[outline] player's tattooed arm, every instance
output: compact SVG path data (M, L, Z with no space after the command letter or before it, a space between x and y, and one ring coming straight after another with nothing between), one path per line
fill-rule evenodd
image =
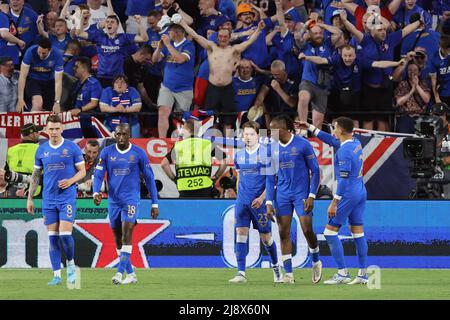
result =
M32 173L31 181L28 198L30 200L32 200L33 196L35 193L40 183L43 171L42 168L34 168L33 175Z
M34 209L33 196L35 193L40 183L42 174L42 168L35 168L32 175L30 187L27 202L27 212L32 215L34 215Z

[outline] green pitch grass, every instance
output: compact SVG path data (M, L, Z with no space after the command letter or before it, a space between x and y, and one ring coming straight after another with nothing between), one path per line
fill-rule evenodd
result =
M274 284L271 269L251 269L247 271L249 282L240 284L231 284L227 281L234 276L235 270L231 269L155 269L137 270L139 283L125 286L112 286L111 279L115 270L111 269L81 269L81 289L69 290L64 284L57 287L48 287L47 283L53 274L50 270L34 269L0 269L0 300L11 299L167 299L193 300L197 299L214 300L227 299L231 300L248 299L272 300L277 299L285 300L290 299L440 299L450 299L450 270L398 269L381 269L381 290L370 290L365 286L350 286L346 285L328 286L321 283L313 286L310 279L311 273L310 269L299 269L295 270L296 283L291 285L285 284ZM322 281L330 278L335 271L334 269L324 269ZM351 274L355 275L357 270L351 270ZM65 270L63 270L63 281L65 281Z

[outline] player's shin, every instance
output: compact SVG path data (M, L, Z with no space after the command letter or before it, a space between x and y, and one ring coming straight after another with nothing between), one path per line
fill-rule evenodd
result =
M117 272L123 274L127 267L127 264L130 263L130 258L132 250L132 245L123 245L121 249L121 252L120 259L118 267Z
M74 240L71 232L60 232L60 237L63 247L65 253L67 258L67 261L68 265L74 265Z
M245 277L246 263L246 257L248 253L248 246L247 242L248 238L248 235L240 235L238 234L236 238L236 255L238 268L238 272L244 275Z
M52 267L54 274L54 276L61 277L61 256L60 237L58 232L54 231L50 231L48 232L49 238L49 254Z
M277 248L276 244L272 237L270 237L267 242L264 243L264 246L271 259L272 265L278 265Z
M352 233L352 235L355 241L357 254L358 258L358 268L359 266L358 276L363 277L367 276L367 261L366 263L368 250L367 240L364 234L365 233Z
M341 241L338 237L338 232L327 229L325 229L324 234L328 244L333 257L338 267L338 273L342 275L347 275L347 271L344 258L344 252L343 247Z
M133 274L134 272L133 267L131 263L131 258L128 262L128 263L125 268L126 273L129 274ZM120 259L121 254L121 250L120 249L116 249L117 254Z
M313 263L315 263L319 261L319 246L315 247L317 248L309 248L309 251L311 255Z
M291 275L293 274L292 263L292 254L288 254L286 255L282 255L283 267L284 265L285 272L286 274Z

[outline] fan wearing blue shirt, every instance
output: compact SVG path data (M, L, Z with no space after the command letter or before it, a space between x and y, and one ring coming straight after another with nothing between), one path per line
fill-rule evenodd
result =
M89 29L87 32L79 29L76 30L77 36L83 39L89 40L95 43L97 47L99 64L98 68L97 77L104 87L110 86L113 78L119 75L123 74L123 66L125 58L128 54L129 47L135 43L143 43L148 41L148 38L145 25L141 21L141 16L135 16L134 18L139 25L138 34L118 34L119 21L116 15L107 16L106 23L106 34L103 30L93 29Z
M102 88L100 82L92 76L92 64L90 59L86 57L79 57L75 63L74 70L75 76L78 80L75 85L73 93L75 104L74 102L73 109L69 110L72 115L79 116L84 138L96 138L97 136L91 122L91 117L88 113L89 111L94 110L99 107L99 102L102 91Z
M248 111L255 101L257 95L259 91L262 84L261 78L252 76L254 69L252 66L251 61L246 59L242 59L239 63L238 70L238 76L233 77L233 86L235 93L235 99L238 112Z
M421 15L425 25L425 29L432 29L432 18L430 14L417 4L417 0L405 0L404 2L396 12L392 20L397 24L398 29L404 28L406 26L410 23L410 19L413 14L417 13Z
M49 251L54 277L48 284L52 286L61 284L61 250L60 243L62 243L67 259L67 283L74 284L76 280L76 270L74 260L74 243L72 232L76 214L76 183L85 177L86 173L83 155L78 145L69 140L65 140L62 136L63 126L59 115L50 115L47 119L47 125L46 130L49 136L49 140L41 144L36 151L34 169L27 204L28 213L34 215L34 208L33 197L43 175L42 209L43 219L48 231L49 239Z
M279 5L277 5L277 18L280 28L280 32L276 34L272 40L273 45L272 50L275 54L277 59L282 61L285 63L288 76L296 81L300 82L301 78L301 64L297 58L299 51L294 38L294 33L296 22L290 14L283 14Z
M128 78L123 75L119 75L113 81L113 86L105 88L102 93L100 100L100 108L101 112L114 114L106 117L105 122L106 126L115 131L116 126L121 123L128 123L131 117L132 138L140 138L140 127L139 120L136 113L140 111L142 106L141 98L138 91L135 88L128 85Z
M393 87L391 79L392 75L392 68L379 69L373 66L373 62L382 60L389 61L394 60L394 49L401 43L402 39L418 28L421 24L419 15L415 14L413 22L401 30L390 33L387 32L387 28L383 23L378 24L371 30L371 34L364 34L361 44L362 48L361 54L363 57L363 85L362 98L364 102L364 111L380 112L392 111L392 105ZM375 116L371 115L362 121L364 129L373 129L376 121L378 127L377 130L384 131L389 131L388 116L384 115Z
M1 11L0 12L0 51L3 56L8 56L12 58L15 65L19 65L19 51L25 47L25 42L16 37L17 33L13 23L8 15Z
M272 206L274 195L274 185L275 181L273 168L271 166L270 153L267 147L259 144L259 126L256 122L250 121L243 124L243 139L246 146L236 153L234 161L235 167L238 173L238 191L235 208L236 248L236 255L238 267L238 272L235 277L228 281L233 283L248 282L245 274L246 266L246 257L248 253L248 239L250 224L251 221L254 228L258 230L261 240L269 254L273 269L275 283L282 283L282 273L281 268L278 263L277 248L271 234L271 220L266 213L266 205Z
M31 111L40 111L45 110L59 113L61 109L60 104L62 89L62 82L63 68L64 64L62 55L58 50L54 50L49 39L45 38L41 38L37 45L33 45L26 51L21 65L18 88L18 93L17 112L23 112L26 106L25 97L31 98Z
M328 68L324 66L319 66L307 60L306 59L303 68L302 80L299 89L298 110L299 118L304 121L307 119L309 107L310 103L311 105L313 122L317 127L321 128L326 113L330 82L330 77ZM310 23L308 26L310 40L303 49L304 54L308 56L315 56L323 58L327 58L331 56L333 51L333 47L332 43L335 38L334 34L332 40L324 35L324 29L325 25L316 23L312 28Z
M116 143L104 148L101 153L95 170L93 182L93 192L94 202L98 207L102 200L101 189L106 173L108 189L108 214L111 228L114 233L117 252L120 258L116 273L112 279L114 285L137 283L137 278L130 261L130 257L132 253L132 234L138 219L141 194L140 181L141 173L144 178L146 186L150 194L152 203L151 217L156 219L159 213L157 189L153 172L146 153L144 150L130 143L130 128L128 124L122 123L116 127L115 134ZM127 276L123 280L123 274L126 270Z
M155 63L165 60L163 81L160 88L157 102L158 108L158 132L160 138L166 138L169 127L169 117L173 108L179 111L189 111L192 103L193 97L194 70L195 60L195 45L185 37L185 31L182 26L175 24L170 26L168 35L162 35L159 44L152 57L152 62Z
M368 250L367 241L363 231L364 219L364 213L367 196L367 192L364 185L363 174L363 162L362 147L360 141L352 136L353 128L353 120L346 117L339 117L334 122L334 133L336 138L306 123L300 123L321 140L335 149L334 169L337 180L337 188L333 200L328 209L328 216L329 220L324 230L324 234L330 248L331 253L338 266L338 272L331 279L324 282L326 284L367 284L368 280L367 271L367 254ZM342 244L338 236L339 229L347 222L348 219L352 235L355 241L358 260L359 271L357 277L352 281L344 260L344 252Z
M450 39L447 37L442 37L439 50L435 54L431 59L431 68L430 77L431 75L432 88L436 103L440 103L443 102L450 106Z
M312 146L307 139L293 134L294 128L293 122L288 116L281 115L274 118L270 123L271 137L275 141L271 146L271 152L277 178L275 202L276 214L280 234L282 258L285 271L283 282L288 283L294 283L294 276L292 268L292 253L291 226L294 209L299 218L302 230L308 244L312 260L312 281L315 285L320 281L322 274L322 264L319 258L319 248L316 235L313 230L312 212L315 198L318 191L320 180L320 172L317 158ZM275 211L268 204L267 217L270 219Z
M27 48L33 44L38 36L37 23L38 14L33 10L29 7L24 5L25 0L10 0L10 6L9 17L11 18L15 25L17 32L19 38L24 41L26 45L25 48Z
M52 48L59 50L61 54L65 54L64 53L68 43L71 39L69 32L68 34L67 24L66 20L62 19L57 19L55 23L55 34L50 34L44 29L44 25L43 21L44 15L40 15L38 18L37 23L38 30L40 35L50 39L52 44Z

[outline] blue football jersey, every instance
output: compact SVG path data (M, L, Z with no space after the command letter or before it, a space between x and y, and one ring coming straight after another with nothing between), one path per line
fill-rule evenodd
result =
M287 144L277 143L272 149L272 158L278 168L277 173L278 180L277 183L277 193L287 196L295 196L305 200L310 195L315 196L318 190L320 179L320 172L317 158L311 145L308 140L299 136L293 135Z
M140 201L140 174L143 174L148 191L149 190L153 204L157 204L157 191L153 172L145 151L138 147L131 144L127 150L122 151L118 149L117 144L106 147L102 151L94 174L93 189L94 193L100 192L105 173L107 174L108 195L110 203L120 204Z
M335 194L337 198L344 197L349 198L365 194L366 192L363 179L363 164L362 147L360 141L355 138L346 141L342 143L334 137L322 131L320 131L317 136L321 140L326 143L335 148L334 169L337 180L337 189Z
M66 189L59 188L58 183L61 180L72 178L77 172L76 166L84 164L84 160L82 152L77 144L69 140L63 139L60 145L56 146L51 145L48 141L40 145L36 151L35 160L35 168L39 169L43 169L43 191L42 195L43 201L54 203L65 203L72 201L76 198L76 185L74 184Z
M239 172L239 183L238 187L237 202L245 204L251 204L254 199L258 197L263 193L267 186L266 201L273 201L274 177L274 172L270 158L270 153L266 146L259 145L259 147L250 152L245 147L236 152L234 161L236 170Z

